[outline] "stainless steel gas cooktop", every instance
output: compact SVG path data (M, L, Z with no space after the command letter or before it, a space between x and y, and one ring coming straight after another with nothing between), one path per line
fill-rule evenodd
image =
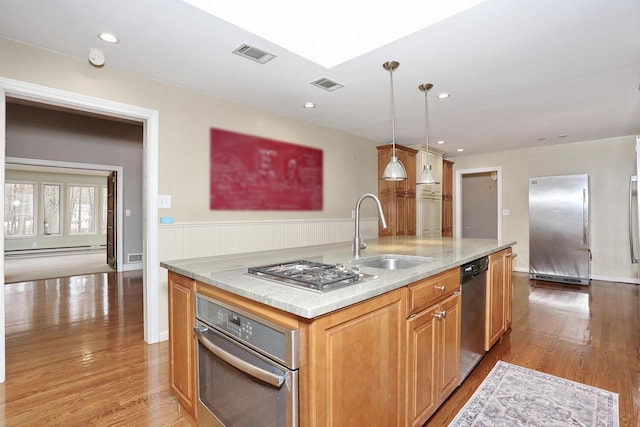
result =
M248 273L265 279L314 291L323 292L340 288L353 284L377 278L378 276L362 273L358 267L347 267L341 264L327 264L304 260L297 260L288 262L256 267L252 267L248 268Z

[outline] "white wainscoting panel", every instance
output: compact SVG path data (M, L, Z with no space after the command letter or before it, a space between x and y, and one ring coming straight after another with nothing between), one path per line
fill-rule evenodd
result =
M353 240L355 230L354 219L329 219L327 220L303 220L195 223L176 223L159 226L159 260L171 260L269 250L346 242ZM378 218L361 218L360 229L364 239L376 238L378 233Z

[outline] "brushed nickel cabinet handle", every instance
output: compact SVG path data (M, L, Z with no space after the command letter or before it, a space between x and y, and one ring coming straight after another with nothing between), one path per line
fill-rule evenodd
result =
M432 316L438 319L439 320L441 320L446 317L446 311L441 311L434 313Z
M446 285L443 285L439 286L435 286L435 289L440 290L442 292L444 292L446 289Z

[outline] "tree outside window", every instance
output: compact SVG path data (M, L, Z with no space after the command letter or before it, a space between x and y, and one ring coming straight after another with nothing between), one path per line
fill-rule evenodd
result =
M58 184L44 184L43 189L44 224L44 235L58 235L61 233L60 226L60 202L61 186Z
M4 230L5 236L11 237L30 236L34 236L35 232L34 225L34 185L29 183L5 182L5 213Z
M96 232L96 218L95 211L96 199L95 195L96 191L94 186L69 185L70 232L72 234L88 234Z

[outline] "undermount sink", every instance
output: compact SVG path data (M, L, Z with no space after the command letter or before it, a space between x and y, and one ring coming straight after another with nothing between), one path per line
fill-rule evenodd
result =
M404 255L392 254L380 254L382 255L377 255L354 260L354 265L361 267L367 267L390 270L395 270L411 268L433 261L433 258L428 257Z

